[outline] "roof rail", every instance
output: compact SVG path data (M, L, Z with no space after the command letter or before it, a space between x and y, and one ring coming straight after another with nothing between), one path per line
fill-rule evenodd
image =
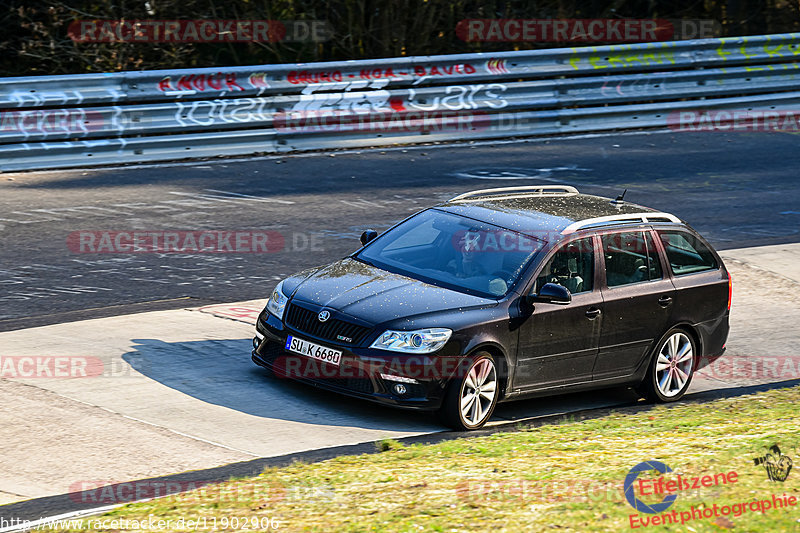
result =
M665 219L670 222L677 223L681 223L681 220L672 214L663 212L642 212L644 213L621 214L592 218L574 222L562 230L561 234L566 235L572 233L588 226L601 225L607 225L626 222L641 223L656 222L656 219Z
M575 187L563 185L540 185L538 186L523 186L499 188L476 190L459 195L449 200L450 202L467 201L476 201L487 196L493 199L502 199L540 195L574 195L580 193Z

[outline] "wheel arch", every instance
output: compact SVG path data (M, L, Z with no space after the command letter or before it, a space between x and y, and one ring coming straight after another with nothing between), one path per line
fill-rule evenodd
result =
M677 329L682 330L690 335L695 343L696 349L696 361L702 358L704 354L704 346L702 336L694 324L686 322L680 322L669 328L660 338L658 342L660 343L670 330Z
M672 325L663 331L661 335L654 340L647 352L647 357L643 358L642 362L636 371L633 383L640 384L647 379L647 372L657 349L670 331L678 329L690 335L697 349L696 362L694 370L696 371L703 354L703 343L701 335L695 326L688 322L679 322Z
M647 358L648 363L644 370L641 382L635 388L638 393L651 401L659 403L665 403L677 401L684 396L688 388L700 361L698 354L702 354L702 337L693 324L682 322L674 324L665 331L653 345L651 357ZM695 348L695 353L687 381L676 391L665 392L659 389L658 378L656 369L658 354L661 348L668 339L675 334L682 334L689 337Z
M507 355L500 344L492 341L487 341L474 346L470 351L468 356L473 356L480 352L487 352L493 357L497 366L498 378L502 384L498 401L505 397L508 385L510 365Z

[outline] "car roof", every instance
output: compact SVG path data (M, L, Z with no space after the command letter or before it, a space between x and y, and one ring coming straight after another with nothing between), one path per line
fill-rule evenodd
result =
M438 205L437 209L517 231L537 237L540 232L569 233L582 228L630 223L645 223L651 221L681 222L674 215L636 204L593 195L582 194L570 186L530 186L480 190L464 194Z

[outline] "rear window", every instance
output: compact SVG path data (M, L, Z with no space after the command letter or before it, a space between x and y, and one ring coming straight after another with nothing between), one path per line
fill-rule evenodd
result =
M681 231L658 231L659 235L665 249L667 257L674 275L679 275L718 269L717 260L707 246L692 234Z

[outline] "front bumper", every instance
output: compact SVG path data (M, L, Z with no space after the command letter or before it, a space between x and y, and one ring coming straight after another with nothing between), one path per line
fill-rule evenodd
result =
M256 324L256 336L253 340L252 360L255 364L268 369L277 377L290 379L341 394L406 409L425 410L437 410L441 405L449 377L438 357L422 356L411 356L354 346L345 346L289 328L272 315L262 312ZM343 352L338 366L284 350L288 334ZM397 384L402 385L401 392L396 389Z

